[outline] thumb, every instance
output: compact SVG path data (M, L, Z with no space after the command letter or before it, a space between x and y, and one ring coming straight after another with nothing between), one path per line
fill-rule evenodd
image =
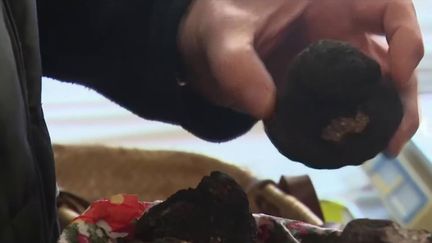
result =
M216 45L210 45L208 52L208 57L210 69L212 76L216 78L221 95L220 102L225 105L235 110L249 114L259 119L264 119L270 117L274 110L276 98L276 89L273 81L265 66L253 48L250 44L241 44L238 42L234 44L230 43L216 43Z

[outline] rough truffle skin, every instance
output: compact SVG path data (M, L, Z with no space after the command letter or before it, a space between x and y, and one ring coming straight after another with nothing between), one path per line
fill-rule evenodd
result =
M189 242L200 243L214 243L218 242L231 243L251 243L256 241L256 234L257 230L255 221L249 209L249 203L246 195L240 186L229 176L220 172L212 172L210 176L204 177L196 189L189 189L179 191L170 197L164 202L153 207L137 222L136 234L136 238L145 242L157 242L154 240L170 237Z
M348 165L358 165L372 158L385 149L400 123L403 115L403 108L397 92L390 82L382 77L379 64L347 43L330 40L321 40L308 46L305 50L298 54L289 67L288 81L278 88L275 116L265 122L265 131L270 140L281 153L291 160L300 162L312 168L331 169L342 167ZM323 131L330 126L339 127L334 125L335 121L354 121L360 114L366 116L366 126L359 131L346 133L340 141L327 140L323 135Z
M432 234L424 230L417 230L403 229L397 224L391 221L385 220L356 219L352 221L346 226L339 239L334 243L343 243L347 242L354 243L360 243L364 242L373 243L432 243Z

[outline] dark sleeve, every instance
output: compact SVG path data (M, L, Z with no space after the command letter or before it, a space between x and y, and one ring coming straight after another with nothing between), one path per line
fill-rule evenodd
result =
M63 81L78 83L93 89L143 118L177 124L199 137L211 141L222 141L231 139L247 132L256 122L252 117L213 105L192 91L189 86L179 86L177 80L182 67L176 44L177 30L181 17L187 10L190 0L38 0L38 13L43 71L43 75Z

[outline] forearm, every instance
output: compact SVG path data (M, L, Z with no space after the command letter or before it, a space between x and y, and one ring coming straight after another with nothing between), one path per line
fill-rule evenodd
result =
M44 76L52 77L63 81L79 83L92 88L117 103L144 118L179 124L196 135L205 139L216 141L225 140L240 135L249 129L255 121L249 117L212 105L187 87L180 87L176 81L180 60L177 50L177 32L179 23L188 5L188 0L38 0L39 21L41 50Z
M173 65L166 64L162 66L166 74L162 78L154 68L156 60L151 60L152 56L151 49L155 43L151 43L151 31L150 24L155 1L137 0L38 0L38 9L41 51L44 76L52 77L63 81L74 82L93 88L104 95L126 107L140 103L129 98L139 97L146 101L146 97L139 96L130 92L139 92L146 95L152 89L164 88L163 93L175 92L175 84L169 76L170 72L175 72ZM125 92L117 92L121 89ZM138 111L138 113L148 113Z
M44 71L44 75L51 75L82 82L86 82L85 77L92 73L100 73L98 69L109 66L116 66L115 62L120 60L124 63L132 62L132 60L141 57L140 64L145 65L142 53L146 52L147 46L142 42L148 39L150 15L153 1L129 0L127 5L120 0L37 0L41 49Z

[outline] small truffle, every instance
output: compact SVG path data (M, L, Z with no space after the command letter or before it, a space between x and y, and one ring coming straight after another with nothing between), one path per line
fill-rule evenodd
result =
M333 40L322 40L310 45L295 57L289 68L288 81L278 88L275 114L272 118L264 122L266 134L278 150L290 160L297 161L314 168L331 169L349 165L358 165L372 158L385 149L400 123L403 115L403 108L397 92L390 81L382 77L380 67L378 63L347 43Z
M354 243L361 243L365 242L372 243L432 243L432 234L424 230L419 230L403 229L397 224L391 221L384 220L357 219L350 222L344 229L337 243L343 243L347 242Z

